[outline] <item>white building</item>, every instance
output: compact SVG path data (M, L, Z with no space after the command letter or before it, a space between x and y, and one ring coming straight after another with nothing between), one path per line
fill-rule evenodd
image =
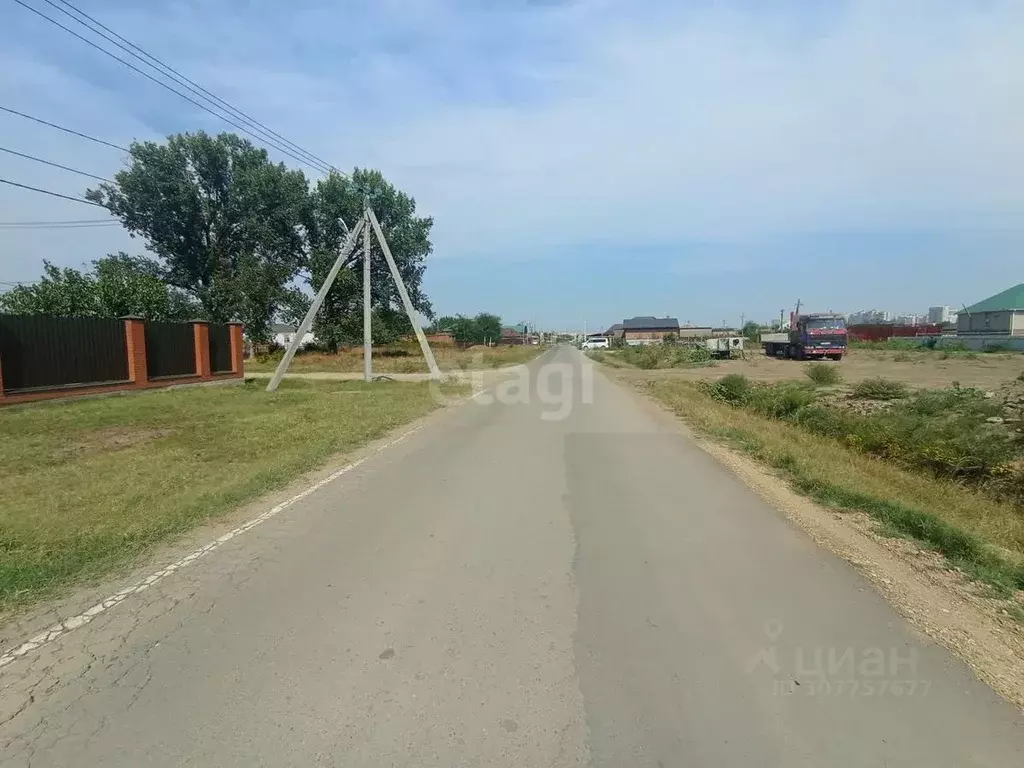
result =
M912 326L920 325L923 321L923 316L915 313L898 314L894 319L895 325Z
M292 325L274 323L271 328L273 335L274 342L283 347L290 345L297 331L297 327ZM302 338L301 347L315 342L315 338L313 332L307 332Z
M848 323L852 325L863 324L876 324L892 322L894 317L891 312L884 310L870 309L856 312L852 314L848 317Z
M943 324L956 322L956 314L950 306L934 306L929 308L928 313L928 323L933 324Z

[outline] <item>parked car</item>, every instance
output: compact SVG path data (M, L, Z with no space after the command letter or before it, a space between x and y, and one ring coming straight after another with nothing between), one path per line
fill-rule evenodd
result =
M609 339L605 337L590 337L583 341L581 348L583 350L602 349L606 349L610 347Z

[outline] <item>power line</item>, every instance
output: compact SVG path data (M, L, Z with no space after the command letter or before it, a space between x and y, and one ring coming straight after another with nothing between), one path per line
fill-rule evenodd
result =
M303 148L211 92L182 73L149 53L88 14L67 0L57 0L60 4L71 9L79 18L59 6L52 0L42 0L49 5L99 35L138 60L155 69L198 96L227 110L234 116L275 139L312 161L340 173L342 173L327 161ZM100 30L110 33L111 37Z
M0 178L0 183L45 194L64 199L91 205L98 207L105 207L100 204L84 198L67 195L36 187L15 182L4 178Z
M153 82L238 129L257 140L268 144L284 154L309 167L324 173L330 172L330 168L307 160L253 132L244 126L236 122L229 117L214 110L139 68L130 62L71 29L60 22L35 8L20 0L13 0L18 4L101 52L112 58Z
M81 219L77 220L49 220L27 221L0 221L0 226L39 226L62 225L97 224L113 224L118 222L113 222L108 219Z
M9 224L0 222L0 231L20 231L43 230L74 229L95 229L116 226L120 226L120 223L115 221L106 221L102 222L89 224L29 224L11 223Z
M59 130L91 141L106 146L128 153L130 151L126 148L109 142L80 132L33 116L4 106L0 106L0 110Z
M114 184L113 180L50 161L31 155L0 146L0 152L6 152L6 153L71 172L90 178L104 182Z

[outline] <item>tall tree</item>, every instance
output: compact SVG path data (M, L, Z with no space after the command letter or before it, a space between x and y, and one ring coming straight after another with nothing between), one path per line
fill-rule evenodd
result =
M432 306L421 288L425 261L432 249L429 237L433 221L428 217L417 217L415 200L397 189L376 170L355 169L350 179L334 173L318 182L312 192L307 226L310 246L310 283L313 290L318 290L334 262L346 236L344 223L350 226L363 214L365 195L369 199L384 232L415 309L427 317L433 317ZM361 284L362 252L361 243L349 267L339 274L315 320L314 329L318 340L331 346L356 342L362 338L362 291ZM410 331L411 327L402 307L397 287L389 272L377 239L373 236L371 254L372 275L371 288L374 340L385 342Z
M20 286L0 295L0 310L16 314L48 314L66 316L87 316L118 317L135 314L152 320L188 320L196 317L200 310L184 293L164 283L159 276L159 267L150 260L121 252L94 261L92 274L69 268L59 268L45 261L42 279L33 284Z
M233 134L223 133L215 137L202 132L171 135L165 143L135 142L130 147L131 166L115 175L115 183L88 190L85 197L106 207L133 234L144 238L148 247L162 260L161 275L168 282L195 297L211 321L243 320L252 338L268 338L270 323L280 308L289 302L290 283L305 263L305 223L309 189L304 174L270 162L266 152Z

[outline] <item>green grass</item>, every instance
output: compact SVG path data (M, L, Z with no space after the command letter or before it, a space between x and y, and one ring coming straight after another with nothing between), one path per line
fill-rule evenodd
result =
M766 417L747 408L737 408L688 382L653 380L645 383L645 388L703 434L721 440L779 471L798 492L834 509L863 511L876 521L883 533L908 537L943 554L950 563L1005 597L1024 587L1024 516L1017 505L1000 501L949 480L926 477L863 454L832 439L806 431L799 425Z
M905 383L878 377L863 380L854 384L851 390L852 396L859 399L872 400L891 400L905 398L909 393L909 388Z
M632 366L643 369L659 369L703 366L713 364L711 353L707 348L701 345L692 345L655 343L653 344L621 347L617 352L619 359Z
M821 362L818 362L809 364L805 369L805 374L815 385L822 386L826 386L839 384L842 379L839 369L835 365L831 365Z
M433 409L436 405L427 383L287 382L274 394L264 392L265 384L169 390L119 397L38 404L0 410L0 468L0 614L82 580L95 578L132 561L162 541L216 518L320 465L334 454L350 451Z

